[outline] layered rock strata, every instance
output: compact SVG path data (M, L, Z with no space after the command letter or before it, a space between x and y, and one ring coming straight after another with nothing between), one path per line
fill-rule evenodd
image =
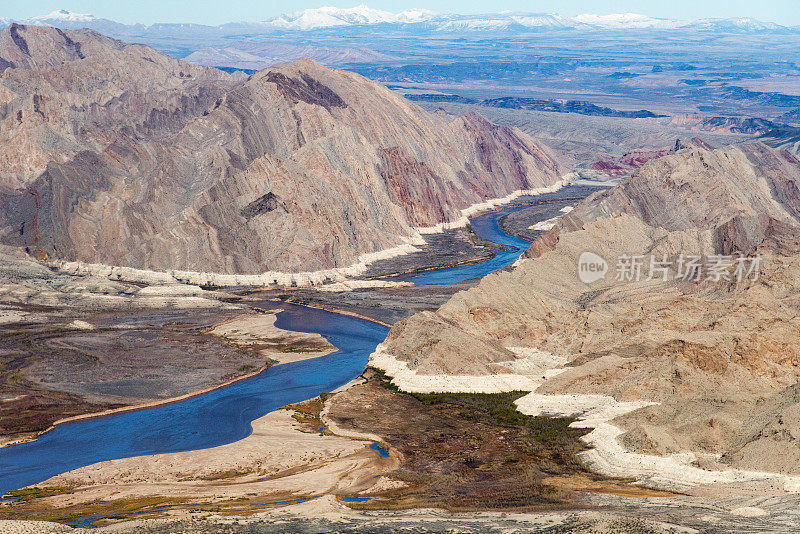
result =
M115 266L148 271L258 275L270 283L278 273L333 271L405 251L420 239L418 229L463 222L464 208L521 191L551 189L566 171L554 153L517 130L496 126L479 116L445 117L429 114L381 86L355 74L325 68L310 60L299 60L243 77L186 64L141 45L128 45L87 30L74 31L14 25L0 32L0 163L0 225L3 243L26 248L37 257L84 265Z

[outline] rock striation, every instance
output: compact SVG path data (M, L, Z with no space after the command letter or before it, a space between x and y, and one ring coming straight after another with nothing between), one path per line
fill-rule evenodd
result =
M760 143L755 143L715 150L701 144L693 145L670 157L658 158L617 187L602 192L570 214L566 223L578 228L586 221L627 213L640 219L650 226L670 231L695 229L712 231L715 249L722 254L737 252L750 254L766 240L795 235L800 227L800 160L790 152L774 150Z
M799 404L796 384L800 378L800 210L800 161L792 154L757 143L716 149L692 143L665 157L651 161L617 186L589 196L544 233L514 270L486 276L477 287L456 294L436 312L419 313L395 325L371 362L406 380L413 373L427 378L457 376L489 377L511 373L536 379L535 397L540 406L552 406L561 398L587 405L581 413L601 408L591 399L650 404L620 415L612 423L600 420L591 440L605 449L595 458L608 474L675 481L678 475L654 475L653 466L673 464L643 459L643 455L682 455L701 467L747 469L748 477L765 478L764 472L800 475L800 452L793 427ZM618 280L615 271L619 256L673 257L680 254L708 259L720 255L761 255L758 277L678 279L675 265L669 267L666 280L659 275L648 280L646 265L640 280ZM578 258L587 250L607 260L610 269L605 278L586 284L578 276ZM520 347L551 354L569 363L529 372L514 363ZM690 485L719 479L711 476L684 481ZM621 454L620 444L638 455ZM573 413L562 408L547 413ZM439 387L450 387L440 378Z
M353 73L325 68L310 60L300 60L244 76L195 66L168 57L145 46L124 44L91 31L13 25L0 32L0 191L0 224L4 244L25 247L37 257L146 270L255 274L267 271L301 272L348 267L363 257L419 240L418 227L429 227L461 219L461 209L522 190L537 190L559 184L565 169L554 153L517 130L496 126L479 116L443 117L429 114L381 86Z

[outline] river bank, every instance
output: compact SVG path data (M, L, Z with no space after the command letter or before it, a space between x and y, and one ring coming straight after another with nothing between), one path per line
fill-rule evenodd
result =
M96 412L78 415L57 420L45 430L27 437L23 440L15 443L8 443L4 446L32 441L61 425L93 418L103 417L148 409L172 404L228 387L240 381L255 377L273 365L279 365L323 356L337 349L318 334L294 332L281 329L275 326L276 314L283 310L277 309L266 312L246 312L211 326L206 333L224 339L226 343L232 344L240 348L256 351L263 355L268 363L224 382L178 396Z
M557 192L578 176L570 172L549 186L532 189L518 190L500 198L487 199L461 209L459 217L428 227L410 228L407 235L398 237L398 244L390 248L362 254L351 265L315 271L292 273L273 271L256 274L232 274L176 270L166 271L156 271L96 263L57 260L49 263L51 268L74 275L90 275L131 282L165 284L181 283L202 286L234 287L239 286L285 286L294 287L313 286L356 278L367 272L373 264L382 260L389 260L420 251L417 247L426 244L425 235L436 234L468 226L471 217L479 213L489 211L523 197L538 196Z
M17 486L22 481L12 482L14 476L44 479L45 471L31 477L31 470L36 471L36 459L49 454L54 463L46 470L54 474L63 471L83 474L71 479L70 484L86 487L85 481L93 480L91 487L104 488L107 484L96 486L99 474L89 475L92 468L81 466L59 454L65 442L70 444L70 458L77 456L84 465L93 464L95 468L108 470L110 465L130 467L131 457L178 454L189 455L248 441L251 430L248 421L257 419L281 406L307 398L349 382L363 370L368 355L385 336L386 326L397 319L396 314L408 314L413 310L404 299L410 294L416 294L418 306L434 306L436 301L470 285L470 280L461 283L436 287L420 286L358 288L344 293L327 293L331 297L317 297L317 301L304 301L300 289L292 289L284 295L248 291L236 296L237 306L258 309L279 306L286 309L267 325L255 315L248 318L230 317L206 330L206 335L215 335L239 350L262 351L267 344L274 351L280 343L269 339L275 333L274 328L321 335L338 348L337 352L314 358L304 357L272 367L245 380L236 380L224 388L212 388L208 393L141 411L134 411L62 425L36 442L8 449L12 454L0 452L0 466L4 467L6 488ZM370 307L363 306L363 298L368 295L380 300L393 293L397 306L394 317L386 321ZM500 244L499 252L504 252L521 243L501 231L497 222L501 213L484 216ZM115 447L97 446L109 433L115 436ZM484 262L483 271L477 271L477 277L504 265ZM265 391L271 394L281 389L281 396L264 404ZM64 482L69 476L60 475L46 483L50 486ZM237 422L230 428L231 415L243 411L253 415L236 416ZM303 308L294 308L287 300L309 305ZM286 352L293 353L298 340L293 340ZM126 434L127 429L139 429L135 436ZM334 314L320 310L333 308L342 313ZM136 468L146 481L151 476ZM262 383L265 377L274 377L274 382ZM83 443L92 448L81 454ZM254 412L248 407L255 402L258 406ZM239 473L238 467L224 471ZM343 295L350 297L349 309ZM56 436L62 428L68 434ZM515 256L502 260L509 264ZM492 259L497 257L497 251L492 251ZM383 308L380 302L373 308ZM515 254L522 252L518 245ZM195 421L203 421L199 428ZM525 209L522 205L512 209ZM159 423L152 425L154 417Z
M35 441L0 449L0 493L39 482L57 474L102 461L142 455L204 449L234 442L249 436L252 430L250 422L283 406L314 397L325 391L332 391L361 373L374 346L385 337L387 329L379 325L342 315L284 304L274 325L284 330L322 334L338 350L323 356L272 366L254 377L184 400L151 408L78 421L58 426ZM40 461L43 457L49 458L45 465Z

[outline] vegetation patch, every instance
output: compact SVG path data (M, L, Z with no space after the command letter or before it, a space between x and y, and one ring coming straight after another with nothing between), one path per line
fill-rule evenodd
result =
M54 487L43 487L45 488L35 487L23 488L9 491L5 495L5 497L18 499L21 501L28 501L33 499L69 493L72 493L73 488L64 486L62 487L52 486Z
M247 475L251 473L251 471L246 471L228 470L212 474L201 479L209 481L223 480L241 477Z
M305 432L320 433L330 433L324 426L321 417L321 413L325 402L329 395L323 392L319 397L285 407L286 409L294 411L293 417L301 426L300 430Z
M516 391L496 394L478 393L455 393L411 394L425 405L446 404L457 409L459 414L467 420L482 422L488 421L499 426L525 429L530 437L536 442L556 447L563 446L567 447L590 430L582 428L570 428L569 426L576 418L533 416L524 414L517 410L514 402L529 392Z
M45 501L29 500L16 502L2 508L0 518L7 519L49 521L64 523L70 523L90 516L99 520L119 517L130 518L132 514L158 513L169 507L181 505L186 499L159 497L139 497L86 503L56 507Z
M631 495L632 487L625 481L611 480L589 472L576 455L587 447L580 439L588 430L569 427L575 419L528 416L517 411L514 402L526 392L490 394L410 394L399 392L383 373L368 368L366 384L355 386L329 399L329 414L342 428L379 435L401 458L401 467L388 476L404 482L407 486L372 495L371 501L348 503L351 507L362 509L396 509L434 506L456 511L499 510L549 510L575 506L573 497L582 490Z
M321 352L327 350L327 347L312 346L306 345L302 345L294 346L284 345L286 346L281 346L280 351L283 353L296 353L317 352Z
M200 284L198 287L203 290L208 291L217 291L224 288L223 287L223 286L216 285L210 282L206 282L208 283Z

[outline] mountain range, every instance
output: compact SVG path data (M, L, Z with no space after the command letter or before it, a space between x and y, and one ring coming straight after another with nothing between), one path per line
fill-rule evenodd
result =
M216 35L253 34L276 34L317 30L350 31L384 31L391 30L413 33L509 32L518 33L553 30L592 31L673 30L732 33L799 33L800 27L791 27L745 17L704 19L687 21L651 17L633 13L611 14L586 14L570 17L549 13L506 12L482 14L443 14L424 9L414 9L393 13L361 5L351 8L321 7L277 16L261 21L249 21L226 23L215 26L193 24L159 23L150 25L121 23L87 14L79 14L64 10L22 20L0 19L0 25L15 22L32 25L54 26L73 29L88 28L115 36L151 36L188 30Z
M38 257L146 269L258 275L265 272L304 272L345 268L363 261L363 257L420 240L418 229L461 219L463 208L517 191L551 187L566 173L559 156L516 129L493 125L478 115L453 116L428 113L380 85L354 73L328 69L307 58L267 69L250 76L191 65L141 45L123 43L89 30L73 30L13 24L0 32L0 223L0 241L25 248Z

